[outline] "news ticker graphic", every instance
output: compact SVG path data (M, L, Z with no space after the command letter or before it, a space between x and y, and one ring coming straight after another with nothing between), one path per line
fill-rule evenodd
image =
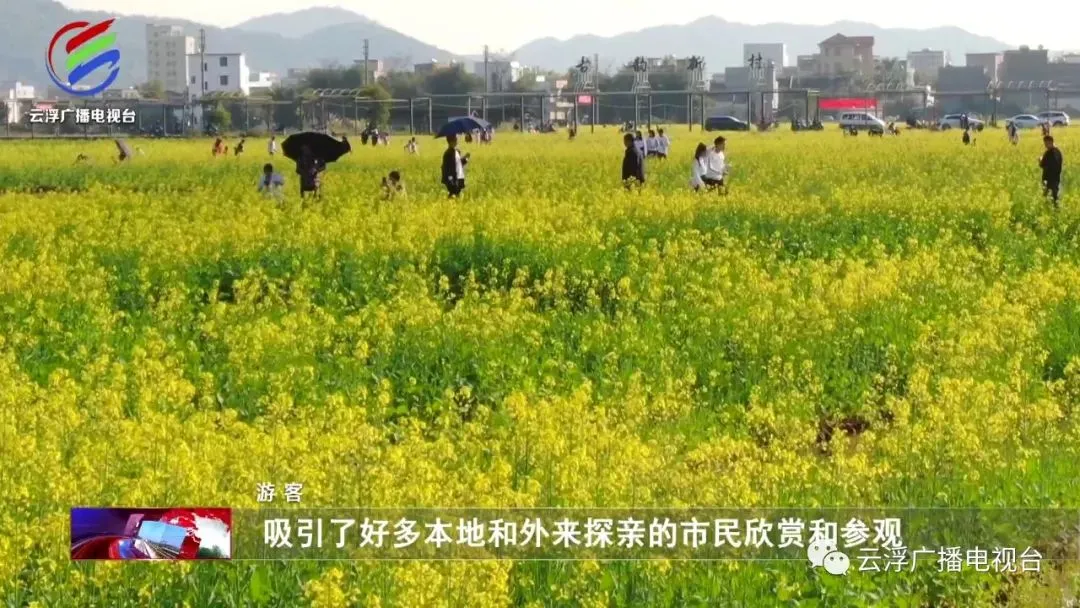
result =
M543 509L424 508L420 509L317 509L296 506L254 509L95 509L72 511L72 557L78 559L200 559L209 557L245 560L618 560L799 561L829 574L909 572L925 569L1003 573L1041 572L1042 562L1080 560L1080 510L1067 509Z
M232 510L227 508L110 508L82 507L71 509L71 559L76 560L189 560L230 559L232 555Z
M804 561L829 573L906 571L933 566L943 571L1020 572L1038 571L1043 560L1080 560L1080 509L343 509L275 508L236 511L236 559L315 560L471 560L494 559L537 560L677 560Z
M136 112L129 108L44 108L34 107L27 112L30 124L60 124L69 122L73 118L74 123L78 125L103 124L136 124L137 120Z

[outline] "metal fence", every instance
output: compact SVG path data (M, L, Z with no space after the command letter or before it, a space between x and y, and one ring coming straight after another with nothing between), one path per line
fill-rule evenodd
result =
M631 122L646 129L656 125L687 125L690 129L703 128L707 117L727 113L752 123L794 119L816 120L819 92L808 89L782 89L778 91L742 91L550 92L433 95L404 99L377 100L336 94L277 101L254 98L223 98L196 104L137 100L109 100L97 99L66 101L22 100L7 103L0 122L0 137L29 137L199 136L208 133L207 124L221 124L220 130L251 135L316 130L359 135L370 122L378 121L380 129L402 134L429 134L450 117L476 114L503 128L527 129L571 125L587 129L602 125L621 125ZM846 94L876 99L879 114L901 117L916 114L931 121L946 113L965 111L994 116L1080 106L1080 91L1031 88L1002 91L932 92L934 103L927 105L927 90L874 90ZM99 110L98 116L119 109L129 120L125 122L73 121L79 110ZM44 107L67 111L65 120L50 123L31 121L34 108Z

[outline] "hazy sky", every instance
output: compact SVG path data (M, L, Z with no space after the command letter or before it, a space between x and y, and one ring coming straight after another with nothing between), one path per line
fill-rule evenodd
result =
M767 16L759 10L760 4L752 2L732 2L715 5L689 0L646 1L642 0L545 0L541 2L519 2L496 0L471 0L467 2L450 2L443 0L405 0L389 1L329 0L325 3L305 0L262 0L255 2L208 0L190 0L167 2L145 0L62 0L63 4L75 8L181 18L219 26L232 26L248 18L276 12L289 12L313 6L334 4L364 15L401 32L458 54L477 53L485 43L496 49L512 50L535 38L549 36L564 38L577 34L611 35L666 23L685 23L713 13L729 21L753 24L775 21L809 24L825 24L841 20L870 22L885 27L927 28L939 25L956 25L974 33L991 36L1010 44L1044 45L1052 50L1080 45L1075 26L1080 19L1080 2L1054 2L1050 16L1029 15L1021 19L1008 16L1011 11L1027 14L1026 9L1003 4L1001 11L961 4L964 20L951 19L941 3L930 0L910 0L902 5L851 0L834 0L828 3L784 2L770 4ZM462 12L470 15L469 25L448 29L444 23L459 23Z

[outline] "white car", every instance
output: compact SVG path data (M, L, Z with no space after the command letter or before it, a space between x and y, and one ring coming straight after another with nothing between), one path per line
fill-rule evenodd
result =
M854 128L859 130L868 129L884 132L886 128L886 123L869 112L844 112L839 117L839 124L841 128L846 129Z
M1021 114L1010 118L1005 121L1006 125L1014 124L1019 129L1029 129L1038 128L1047 122L1046 120L1030 114Z
M946 130L952 128L960 128L962 114L950 114L943 117L939 123L939 129ZM977 130L981 128L984 124L982 120L969 116L968 119L969 127Z
M1042 112L1037 115L1040 119L1047 121L1053 126L1069 126L1071 122L1070 117L1068 114L1062 111L1045 111L1047 112Z

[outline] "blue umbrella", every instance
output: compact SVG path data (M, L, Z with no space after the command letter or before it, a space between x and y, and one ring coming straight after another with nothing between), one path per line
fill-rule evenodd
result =
M482 119L469 116L465 116L451 119L441 127L435 136L437 138L445 137L449 135L455 135L467 133L478 130L486 130L491 128L490 123Z

